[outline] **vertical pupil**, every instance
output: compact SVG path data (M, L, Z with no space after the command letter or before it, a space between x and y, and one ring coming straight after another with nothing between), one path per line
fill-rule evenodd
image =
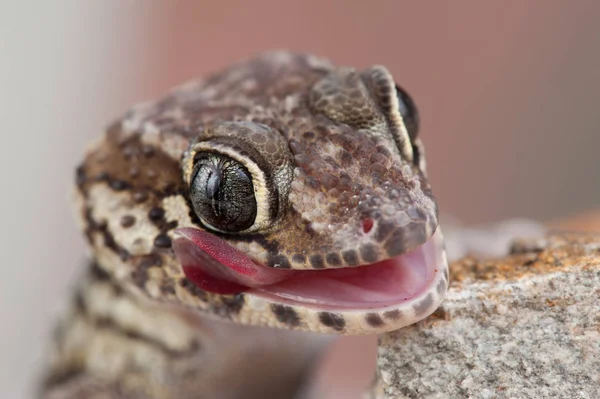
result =
M219 202L219 191L221 184L221 176L218 170L214 167L209 167L206 188L206 197L211 201L211 205L216 215L220 215Z

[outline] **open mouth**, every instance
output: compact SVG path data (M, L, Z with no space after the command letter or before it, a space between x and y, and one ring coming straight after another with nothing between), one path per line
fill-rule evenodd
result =
M199 287L207 291L222 294L232 294L247 292L276 302L311 307L326 310L350 310L375 309L392 307L421 296L433 288L439 274L445 265L442 237L439 229L427 242L407 253L372 264L338 269L310 270L300 270L280 269L262 266L251 260L247 255L210 233L195 228L181 228L176 230L177 236L173 243L173 248L187 278Z

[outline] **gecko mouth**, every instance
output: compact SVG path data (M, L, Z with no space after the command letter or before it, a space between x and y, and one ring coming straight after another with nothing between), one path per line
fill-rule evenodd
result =
M190 228L181 228L176 230L177 236L173 242L173 248L187 278L201 289L220 294L235 294L244 292L263 297L275 302L312 307L326 310L345 309L359 310L391 307L421 296L433 288L439 273L447 267L443 249L442 237L439 230L423 244L407 253L372 264L338 269L306 270L277 269L256 264L248 256L214 235L198 229Z

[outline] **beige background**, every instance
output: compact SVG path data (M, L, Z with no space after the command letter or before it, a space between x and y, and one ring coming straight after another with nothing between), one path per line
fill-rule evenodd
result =
M600 3L594 1L422 2L381 1L227 2L164 2L145 0L14 2L0 0L0 98L2 194L2 227L0 234L4 259L1 271L0 398L24 398L39 360L52 314L73 278L83 254L83 242L71 222L67 194L74 167L86 143L133 102L154 97L172 85L216 69L261 50L283 48L313 52L330 57L337 63L363 67L376 63L385 64L420 105L430 175L442 210L473 223L523 215L547 221L600 204L599 116L600 92Z

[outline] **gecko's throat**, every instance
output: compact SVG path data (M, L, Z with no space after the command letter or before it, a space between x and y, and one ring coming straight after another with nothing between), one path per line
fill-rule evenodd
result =
M202 289L219 294L232 294L244 292L263 297L275 302L298 305L330 310L341 309L361 310L391 307L420 296L432 289L438 273L445 269L446 262L443 250L443 240L439 230L425 243L409 252L393 258L367 265L346 268L308 271L270 268L256 264L246 255L212 234L194 228L183 228L176 231L178 236L173 243L173 248L187 278Z

